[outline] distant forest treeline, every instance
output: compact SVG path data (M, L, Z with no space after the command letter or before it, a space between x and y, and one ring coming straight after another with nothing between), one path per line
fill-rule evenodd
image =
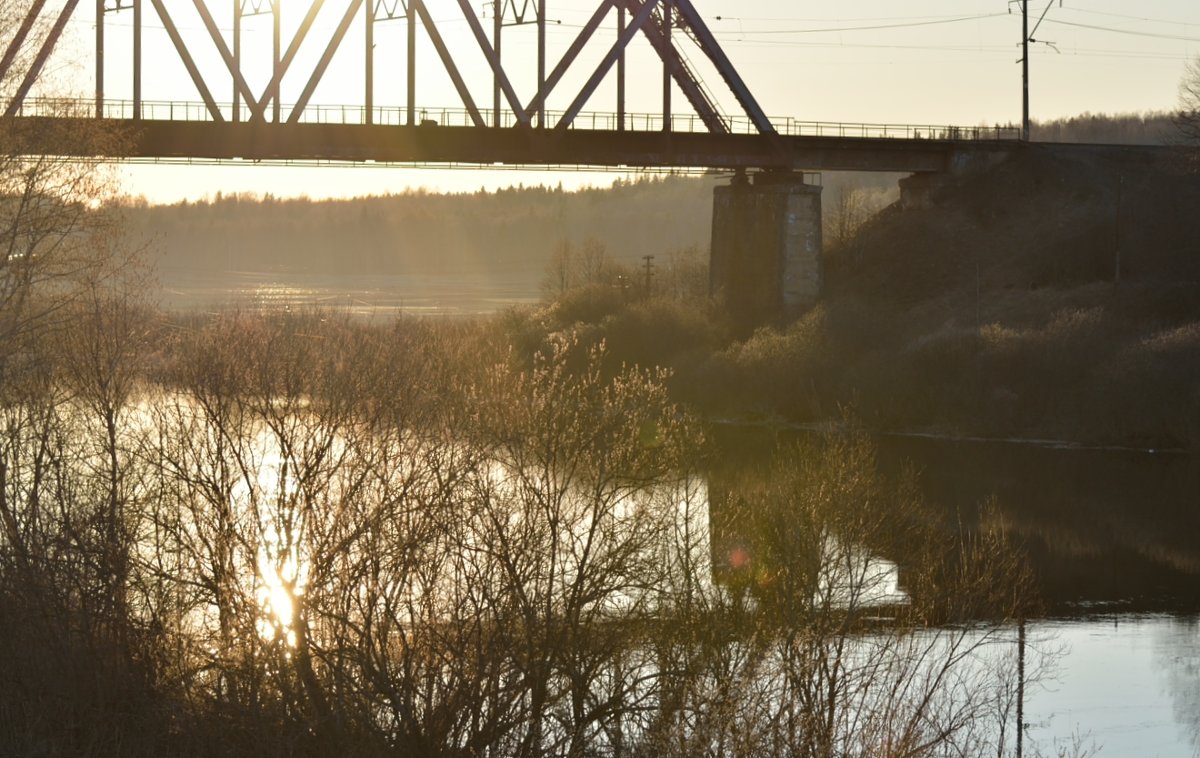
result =
M128 200L129 221L136 234L147 241L160 273L168 279L191 272L298 271L317 274L496 273L525 273L536 284L560 243L598 242L616 263L637 264L644 255L662 256L690 247L708 251L714 186L725 180L718 176L667 176L615 181L611 186L573 191L538 186L442 195L421 190L391 195L332 200L246 195L221 195L201 201L154 206L139 200ZM827 174L823 176L828 202L834 202L846 187L895 192L899 174Z
M1169 144L1175 141L1178 132L1174 123L1174 114L1169 112L1148 112L1120 114L1097 114L1087 113L1077 116L1046 121L1033 121L1031 125L1032 140L1049 142L1115 144L1155 145Z
M147 242L160 273L167 282L192 273L216 274L247 271L301 271L311 274L510 273L526 275L536 283L560 242L599 241L614 262L636 265L644 255L662 256L691 246L706 252L710 235L713 187L724 179L718 176L667 176L615 181L611 186L570 191L559 188L517 186L493 192L438 194L420 190L391 195L337 200L220 194L204 201L155 206L138 199L128 199L130 226ZM1169 113L1087 115L1033 124L1033 137L1040 141L1157 144L1171 141L1174 131ZM847 192L864 191L868 206L876 211L896 197L898 174L824 173L827 239L837 238L844 221Z
M183 271L293 270L314 273L453 273L463 271L529 271L539 275L558 242L601 240L614 258L633 261L687 245L707 245L711 221L712 187L716 178L668 177L614 183L612 187L571 192L543 187L522 187L466 194L436 194L423 191L341 200L279 199L268 196L219 195L210 200L164 206L133 204L128 215L133 226L149 243L160 269Z

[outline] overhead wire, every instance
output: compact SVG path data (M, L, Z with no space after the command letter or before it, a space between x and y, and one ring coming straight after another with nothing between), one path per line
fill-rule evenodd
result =
M959 45L905 45L901 44L814 42L766 40L728 42L742 48L762 48L782 46L802 47L808 49L836 49L897 50L910 51L978 53L990 55L1011 55L1011 47L1006 45L971 46ZM1126 51L1106 49L1076 48L1062 51L1061 55L1073 55L1081 57L1101 57L1123 59L1171 60L1189 60L1189 55L1148 51ZM1040 55L1049 53L1036 52Z
M855 23L880 22L910 22L943 19L960 18L961 14L887 16L881 17L863 17L841 18L817 17L756 17L719 15L713 16L713 21L766 22L807 23L811 22L820 23L842 23L846 24Z
M1137 16L1126 14L1093 10L1081 8L1065 8L1063 9L1071 12L1140 21L1151 23L1158 23L1176 26L1190 26L1195 27L1200 26L1200 22L1193 22L1183 21L1176 19L1168 19L1151 17Z
M902 17L891 17L877 20L898 21L894 23L814 28L739 30L739 38L725 43L744 47L767 46L783 46L813 48L879 49L993 53L1006 52L1011 48L998 46L985 46L867 43L821 43L802 40L780 40L760 39L767 36L805 35L912 28L985 20L1010 15L1005 13L964 16L914 17L907 21ZM1058 25L1148 38L1200 43L1200 38L1183 35L1128 29L1048 18L1047 13L1054 3L1050 0L1034 27L1034 32L1045 22ZM1188 60L1191 56L1185 53L1165 53L1160 50L1118 50L1087 48L1077 48L1063 51L1055 47L1055 53L1085 57L1102 57L1124 59L1170 60ZM832 19L762 18L717 16L716 20L788 23L800 21L834 21ZM1066 8L1151 23L1162 23L1180 26L1200 26L1186 22L1157 18L1149 18Z
M1007 16L1006 12L963 16L864 17L851 19L829 19L769 17L746 17L722 15L714 16L715 21L782 23L834 21L853 24L859 21L886 21L882 23L811 28L773 29L739 29L739 35L745 37L804 35L917 28L980 21ZM1050 18L1044 12L1034 28L1034 34L1043 21L1056 25L1138 37L1200 43L1200 37L1129 29ZM1083 9L1065 9L1083 13L1180 26L1200 26L1200 24L1167 19L1151 18ZM844 47L894 47L898 49L960 50L966 47L926 46L858 45L848 44ZM582 24L560 22L548 30L584 28ZM109 20L106 26L131 28L133 23ZM462 23L464 18L447 18L436 21L440 25ZM94 26L94 21L72 18L69 24ZM184 31L200 31L204 29L185 23L176 27ZM146 29L163 31L161 24L145 24ZM803 46L801 42L781 41L781 44ZM256 33L258 29L248 28L243 32ZM219 27L222 32L230 33L232 29Z
M745 30L740 31L745 35L835 33L858 31L870 31L920 27L949 24L980 20L1009 15L1004 13L996 13L954 17L936 20L857 26L813 28L803 29Z
M788 35L810 37L814 35L906 29L984 21L1010 15L1004 12L969 15L885 16L824 19L792 17L758 17L719 15L711 17L718 22L733 21L768 24L823 23L839 23L844 25L825 27L773 29L738 29L738 38L726 40L724 44L745 47L788 47L826 49L868 49L993 54L1007 53L1011 48L1004 46L821 42L799 39L769 39ZM1043 21L1060 26L1144 38L1200 43L1200 37L1123 28L1051 18L1044 11L1033 31L1038 29ZM1188 60L1191 56L1185 52L1167 53L1160 50L1115 50L1095 48L1076 48L1060 51L1066 55L1123 59L1166 60ZM1073 8L1064 8L1069 12L1087 13L1148 23L1170 24L1175 26L1200 27L1200 23ZM583 28L583 24L560 22L546 29L552 36ZM463 18L448 18L437 21L438 25L465 22ZM128 22L110 20L106 25L121 27L133 25ZM198 31L185 22L181 29ZM147 24L145 28L161 30L159 25ZM95 23L73 18L71 23ZM574 13L579 11L563 8L564 13Z
M1053 19L1047 19L1048 22L1056 25L1100 31L1131 36L1200 43L1200 37L1196 37L1122 29L1112 27Z

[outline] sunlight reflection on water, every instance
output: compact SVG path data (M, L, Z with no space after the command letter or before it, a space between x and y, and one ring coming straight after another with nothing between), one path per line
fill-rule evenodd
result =
M162 274L161 303L167 308L190 311L229 307L271 312L324 308L360 317L382 317L400 315L468 316L495 313L514 306L534 304L539 301L540 272L518 271L499 273L398 274L357 275L317 275L292 272L231 272L224 274L188 274L167 271Z

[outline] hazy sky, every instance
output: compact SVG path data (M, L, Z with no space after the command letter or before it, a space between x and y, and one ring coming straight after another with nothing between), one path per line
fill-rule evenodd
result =
M768 115L814 121L970 125L1014 122L1020 119L1020 4L1001 0L693 0ZM1200 54L1200 2L1187 0L1029 0L1034 21L1045 12L1031 56L1031 97L1033 117L1045 119L1083 113L1167 110L1176 106L1179 80L1186 61ZM458 190L523 183L609 183L610 175L568 173L214 166L129 166L126 190L160 202L232 190L317 197L388 192L416 186ZM491 81L456 1L426 0L480 106L491 106ZM146 100L200 100L164 33L147 29L144 93ZM362 105L364 38L359 17L313 98L313 104ZM400 107L404 102L404 22L387 22L376 25L376 105ZM284 84L283 102L294 102L349 0L330 0ZM128 43L132 14L128 11L108 15L107 94L114 99L131 97ZM423 33L418 48L418 106L432 111L462 106ZM661 69L640 37L631 48L630 111L660 112ZM551 67L596 6L589 0L547 0ZM504 61L524 102L535 87L532 26L507 30ZM269 76L270 19L247 18L243 35L252 89L261 90ZM72 59L86 61L94 26L82 2L71 43L58 58L59 80L91 82L85 66L72 68ZM563 110L610 44L615 31L598 35L548 105ZM191 45L218 101L230 101L232 88L210 43ZM738 106L698 50L685 40L680 45L730 115ZM190 2L170 0L166 3L185 37L203 43L203 27ZM283 0L285 44L310 3L306 0ZM584 110L615 111L611 78ZM219 26L231 27L231 3L210 1ZM686 113L686 100L676 95L676 113ZM477 11L490 15L490 5L474 0ZM159 25L147 3L147 25Z

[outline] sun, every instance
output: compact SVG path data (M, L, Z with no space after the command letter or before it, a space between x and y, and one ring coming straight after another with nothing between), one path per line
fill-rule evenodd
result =
M258 585L256 589L256 598L262 613L258 623L259 634L265 639L283 639L290 648L296 646L296 634L295 627L298 602L305 592L308 580L306 566L299 558L297 550L293 547L281 550L277 533L269 527L258 555Z

